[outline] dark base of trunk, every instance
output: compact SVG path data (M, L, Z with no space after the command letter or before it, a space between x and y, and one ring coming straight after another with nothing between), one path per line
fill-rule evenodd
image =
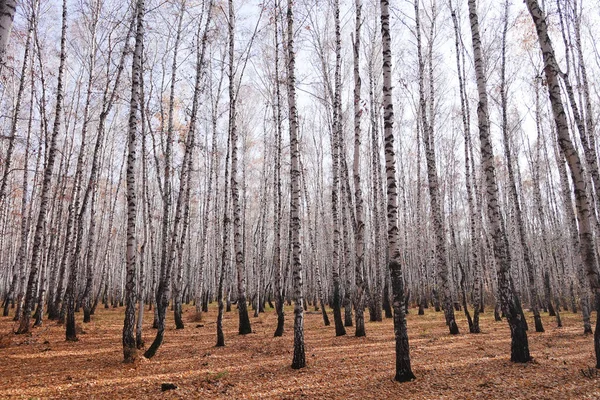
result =
M175 321L176 329L181 330L179 329L184 329L184 323L182 317L182 306L180 301L176 301L174 305L174 319Z
M394 380L401 383L405 382L409 382L415 380L416 378L412 371L408 370L405 370L401 371L397 371Z
M91 310L87 307L83 307L84 315L83 321L84 323L88 323L91 322Z
M334 322L335 324L336 336L342 336L346 334L346 332L342 319L341 314L341 310L339 304L338 305L334 304L332 308L333 308Z
M209 297L209 293L207 292L206 292L203 297L202 304L202 311L204 312L208 312Z
M596 368L600 370L600 317L597 317L596 322L596 330L594 334L594 344L596 360ZM597 316L600 316L600 301L599 303L597 298L596 301L596 306Z
M392 311L389 296L389 288L387 284L384 286L382 304L384 312L385 318L393 318Z
M278 316L277 325L276 329L274 333L274 337L280 337L283 335L284 329L284 325L285 317L282 309L281 312L278 312Z
M518 307L518 300L514 299L516 304L511 305L509 323L511 330L511 361L517 363L526 363L532 360L531 359L528 344L527 331L522 312L519 312Z
M499 303L497 303L494 309L494 315L495 321L501 321L500 307Z
M548 302L548 310L549 316L556 316L556 312L551 302Z
M238 299L238 305L239 327L239 334L242 335L253 333L252 332L250 321L248 314L247 304L244 296Z
M145 343L142 336L141 331L136 333L136 348L139 350L141 350L145 347Z
M538 332L543 332L546 330L544 330L541 318L539 314L539 312L535 313L534 312L534 317L535 331Z
M459 334L459 329L457 325L455 320L451 320L453 321L450 321L449 328L450 334L454 335Z
M66 340L69 341L78 341L76 330L75 321L74 315L71 314L67 316L66 327Z
M162 343L164 336L164 329L159 329L155 338L153 342L149 348L148 348L144 354L144 357L149 359L153 357Z
M124 346L123 348L123 352L124 358L123 363L130 364L130 363L134 363L137 358L137 348L134 346Z
M474 328L472 319L467 307L465 306L463 306L465 316L467 319L468 324L470 333L474 333Z
M333 305L332 306L333 311L335 328L336 332L336 336L342 336L346 334L346 331L343 324L341 313L339 290L339 285L336 285L334 281Z
M409 343L405 317L404 312L404 292L401 265L392 259L389 264L393 297L394 311L395 354L396 362L396 369L395 380L399 382L405 382L414 380L415 376L412 372L410 364Z
M481 332L479 324L479 314L477 307L479 306L475 305L474 308L473 323L471 328L470 326L470 333L475 334L477 334L481 333Z
M359 290L356 297L354 304L355 310L355 318L356 322L355 337L361 337L366 336L364 316L364 309L363 298L362 294L358 294L359 293L363 293L362 290Z
M344 301L344 326L347 327L352 327L353 325L352 307L350 302L350 298L345 298Z
M329 326L330 324L330 322L325 307L324 303L321 299L321 308L323 319L323 321L325 326Z
M305 352L304 347L304 343L297 343L298 341L299 340L295 339L294 348L294 353L292 362L291 367L293 369L300 369L305 367L306 365Z

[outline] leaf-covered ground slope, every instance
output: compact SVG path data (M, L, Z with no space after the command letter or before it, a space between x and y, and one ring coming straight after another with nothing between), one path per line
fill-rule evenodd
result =
M461 335L450 336L444 324L443 314L427 310L426 316L418 316L413 308L408 316L412 363L417 381L400 384L394 382L394 344L391 318L380 323L366 322L367 337L355 338L351 327L346 337L335 337L334 328L323 326L321 315L313 311L305 314L307 367L298 371L290 369L292 354L292 310L287 308L286 331L282 338L273 338L276 316L273 310L251 319L253 333L246 336L237 335L237 310L225 314L226 347L214 348L216 311L213 306L200 322L191 322L192 308L185 309L188 319L185 329L175 331L171 313L168 317L165 340L157 355L151 360L142 359L133 365L122 364L121 337L123 309L98 309L91 323L82 325L80 342L64 342L64 328L47 321L30 336L7 335L15 326L11 318L0 318L0 333L5 347L0 349L0 399L9 398L225 398L232 399L255 398L291 399L299 398L362 399L600 399L600 377L586 377L580 372L594 365L592 336L584 336L580 315L563 312L564 328L557 328L553 318L543 316L546 333L529 332L529 342L534 361L523 366L509 362L509 334L506 322L494 322L491 311L482 315L482 334L470 335L462 313L458 313ZM146 311L144 331L146 343L150 343L155 333L150 326L152 315ZM174 383L178 389L162 392L161 383Z

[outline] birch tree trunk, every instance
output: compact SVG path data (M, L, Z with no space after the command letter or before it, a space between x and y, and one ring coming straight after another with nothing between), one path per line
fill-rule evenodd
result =
M274 194L274 231L273 256L275 304L277 315L277 325L274 336L277 337L283 336L285 315L284 314L283 284L281 254L281 238L282 204L281 171L282 142L281 111L281 100L279 70L279 26L280 10L279 1L276 0L274 21L275 41L274 45L275 49L274 72L275 70L275 137L276 144L275 161Z
M340 179L340 153L339 149L340 133L339 109L341 85L340 71L341 67L341 40L339 10L339 0L334 0L335 40L336 55L334 83L335 85L335 92L333 102L333 109L332 146L332 190L331 194L332 202L333 232L332 268L333 288L333 302L332 306L336 333L336 336L341 336L346 334L341 314L340 271L340 241L341 237L339 216L339 207L340 203L338 199L339 195Z
M294 50L294 29L293 0L287 0L287 27L288 75L287 80L289 115L290 155L290 192L291 196L290 209L292 260L293 289L294 295L294 349L292 365L292 369L299 369L306 366L304 341L303 281L303 273L301 261L300 224L300 197L301 193L300 180L300 152L298 132L298 115L296 103L295 55Z
M514 175L512 153L509 140L507 110L508 112L508 106L506 82L506 38L508 27L509 3L505 0L504 7L504 16L502 36L501 69L501 82L500 86L501 108L502 119L501 126L503 137L504 151L507 163L509 193L514 209L518 233L518 238L522 249L524 262L527 269L527 275L531 300L530 304L534 317L534 321L536 332L544 332L542 321L540 315L537 288L535 278L535 267L533 263L531 251L526 236L524 223ZM519 164L514 164L517 169ZM543 229L543 235L545 238L545 233Z
M501 219L500 207L498 197L498 188L495 171L493 150L490 138L490 127L484 65L476 4L476 0L468 0L476 77L479 100L477 112L478 116L482 166L485 176L487 203L487 211L493 243L493 250L497 271L499 296L502 310L508 321L511 331L511 361L524 363L531 360L528 344L526 328L523 315L519 311L518 300L510 285L510 258L508 252L506 236Z
M396 356L396 369L395 380L401 382L412 381L415 377L411 369L408 336L404 306L404 284L402 274L401 257L398 224L398 207L396 173L393 126L394 118L392 98L392 64L391 41L389 19L389 0L381 0L381 21L383 64L383 82L384 136L385 158L387 186L387 218L388 256L392 283Z
M465 90L465 81L460 57L462 54L464 63L464 51L460 44L462 40L459 33L459 26L457 17L451 1L449 1L455 36L455 45L460 99L464 141L465 167L465 179L469 217L470 238L469 263L472 267L472 273L474 274L473 285L473 303L474 310L472 324L470 327L470 333L480 333L479 320L479 315L482 301L481 280L481 265L479 262L478 251L480 245L477 227L477 223L479 216L474 205L472 182L472 175L470 155L471 151L471 138L468 105Z
M363 274L364 268L365 238L365 230L363 200L361 185L360 168L361 124L361 119L362 111L360 102L361 94L360 59L360 41L362 18L361 12L362 8L362 4L361 0L355 0L355 11L356 15L354 45L353 47L354 61L354 142L353 165L353 181L354 185L356 225L355 230L355 278L356 292L354 298L354 302L356 325L355 335L358 337L366 335L364 323L364 291L365 287Z
M28 218L26 213L27 195L27 184L29 143L30 139L32 111L30 111L25 159L25 164L23 172L23 191L21 209L21 235L16 264L19 279L14 280L15 286L18 282L17 309L14 320L17 321L21 318L23 296L24 292L24 282L26 269L28 228L27 223ZM11 163L12 154L17 130L22 97L26 79L31 40L33 32L36 15L32 15L29 24L28 32L26 40L20 79L10 130L9 142L6 156L4 160L4 166L0 188L0 207L3 206ZM33 110L33 76L32 83L31 110ZM8 296L9 298L12 292L17 290L14 288L10 288ZM8 315L8 308L5 306L5 314ZM32 60L32 72L34 62Z
M17 0L2 0L0 3L0 71L1 71L6 61L6 50L9 38L11 33L12 27L17 5Z
M446 232L441 209L439 188L433 135L434 131L433 122L433 115L427 116L424 86L424 63L422 58L421 39L421 33L419 13L419 5L418 0L414 2L415 13L417 44L417 49L419 64L419 112L421 117L428 178L432 220L436 238L435 250L437 270L441 285L442 292L444 300L444 312L446 323L451 334L458 334L459 330L455 319L452 301L452 295L448 275L448 268L446 238ZM430 96L430 109L433 110L433 96ZM431 81L432 75L430 71L430 87L434 86ZM430 69L434 67L430 64Z
M128 147L126 181L127 200L126 259L125 315L122 340L124 359L124 363L133 363L137 357L136 339L134 333L136 322L135 314L136 300L136 260L137 252L136 229L137 206L136 179L137 138L138 116L138 109L140 105L140 89L141 85L144 30L145 0L136 0L136 26L135 43L132 66L132 78L128 133Z
M47 148L47 158L44 170L40 195L40 202L38 215L35 228L32 246L31 266L28 280L23 309L17 333L21 334L28 333L30 329L30 319L35 299L37 284L37 278L40 259L49 198L53 171L56 156L57 138L60 131L64 93L63 82L66 57L67 3L63 0L62 7L62 17L60 62L58 71L57 92L55 111L55 117L49 144Z
M153 342L143 355L147 358L153 357L161 344L164 336L166 312L169 303L171 280L171 271L176 255L176 246L181 218L181 214L186 182L187 159L183 160L180 181L179 194L173 219L173 230L169 229L170 224L169 218L172 202L171 176L172 172L172 152L174 129L174 117L175 85L177 74L177 60L182 28L182 22L185 9L186 1L182 0L180 7L172 63L167 129L166 136L164 178L162 191L163 201L163 208L161 242L161 253L159 283L156 293L157 325L157 334Z
M247 308L246 293L245 263L242 239L242 232L241 209L239 191L237 177L237 166L238 162L237 151L237 139L236 110L237 94L235 86L234 47L235 38L234 34L235 30L235 12L233 4L233 0L229 0L229 78L229 128L231 139L231 191L233 214L233 235L235 258L235 263L237 275L237 301L239 321L239 334L244 335L252 332Z
M544 72L548 87L548 91L557 132L557 141L567 161L574 187L575 201L579 234L579 242L583 265L591 288L596 296L600 295L600 281L596 261L596 252L591 222L590 202L588 197L585 177L580 157L570 138L569 128L566 115L561 97L561 92L558 80L560 70L556 60L552 42L548 34L548 29L544 13L539 6L537 0L526 0L527 7L535 25L544 62ZM600 319L598 317L594 337L594 343L596 359L596 368L600 368ZM600 310L600 302L596 302L597 311Z

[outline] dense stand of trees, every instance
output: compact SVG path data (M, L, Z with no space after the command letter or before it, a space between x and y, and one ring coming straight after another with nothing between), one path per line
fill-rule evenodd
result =
M77 321L90 322L98 306L126 308L122 342L125 362L134 362L150 332L142 332L143 317L152 318L156 336L143 355L154 357L164 338L167 312L172 311L177 329L186 329L181 305L194 303L195 319L201 319L211 303L218 303L216 346L225 346L222 318L235 304L241 336L252 332L252 316L274 311L279 319L273 335L284 335L285 305L294 302L294 368L304 368L304 311L311 307L321 312L326 327L333 312L332 335L343 336L352 325L356 336L369 335L365 312L373 323L393 316L396 346L396 381L413 380L406 315L413 307L442 311L450 334L484 332L479 315L489 311L510 324L512 362L530 361L528 309L536 332L545 332L540 313L549 312L561 327L561 310L581 313L582 335L594 332L597 365L600 369L600 324L591 329L591 310L599 311L600 176L596 134L599 109L600 58L594 36L600 17L598 4L576 0L502 2L467 0L295 1L135 0L126 5L114 0L67 1L23 0L0 2L0 290L3 316L15 319L15 333L24 334L51 320L65 325L65 340L77 341ZM469 327L458 326L455 313L464 312Z

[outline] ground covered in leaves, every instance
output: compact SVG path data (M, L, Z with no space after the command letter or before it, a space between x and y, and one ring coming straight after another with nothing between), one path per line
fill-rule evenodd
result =
M82 324L78 342L64 342L64 327L46 321L29 336L9 334L15 326L10 317L0 317L0 398L227 398L231 399L256 398L293 399L297 398L382 399L600 399L600 375L581 373L594 366L593 337L584 335L580 315L564 312L562 316L564 327L557 328L554 318L543 315L546 333L529 332L529 344L534 361L524 365L510 363L509 332L506 322L495 322L490 310L481 316L482 334L469 334L462 312L458 313L461 335L450 336L444 324L443 314L428 310L425 316L418 316L415 309L411 309L408 319L412 364L417 380L401 384L394 382L394 346L392 321L366 322L367 337L355 338L351 327L346 337L335 337L334 326L324 327L320 313L312 311L305 314L305 331L307 367L301 370L291 370L293 310L286 308L286 331L283 337L273 338L276 321L275 311L269 309L257 318L251 318L253 333L245 336L237 335L237 310L225 314L224 324L226 347L216 348L216 310L213 306L200 323L191 321L192 307L184 309L188 321L184 330L175 330L171 312L168 317L165 340L157 355L151 360L141 359L133 365L122 363L121 337L123 309L98 309L90 324ZM152 315L146 311L145 339L148 346L155 334L150 325ZM162 383L175 384L177 389L162 392Z

